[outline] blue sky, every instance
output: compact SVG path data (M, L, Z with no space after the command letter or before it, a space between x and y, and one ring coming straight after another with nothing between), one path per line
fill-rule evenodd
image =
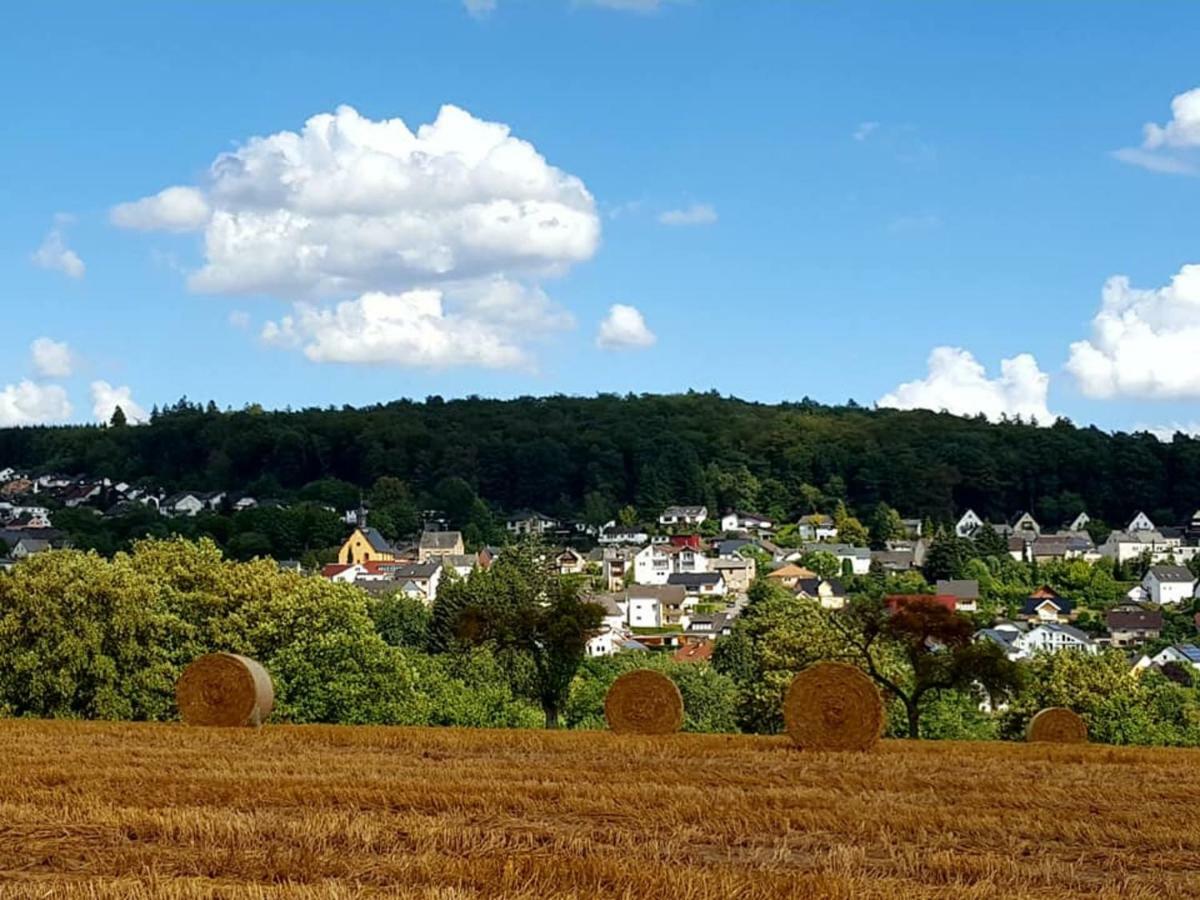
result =
M1064 4L776 3L508 0L472 10L458 0L397 3L23 3L7 9L0 75L9 127L0 146L0 261L9 350L0 366L0 423L91 419L118 402L148 408L180 397L281 407L385 401L397 397L708 390L768 401L801 398L1014 413L1045 410L1106 428L1200 426L1200 272L1196 209L1200 180L1200 71L1193 48L1200 7L1187 3ZM439 126L416 144L380 122ZM171 186L183 190L136 207Z

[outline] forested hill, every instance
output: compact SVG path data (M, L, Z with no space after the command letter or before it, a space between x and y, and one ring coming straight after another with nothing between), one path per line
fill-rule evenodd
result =
M788 518L843 498L857 511L883 500L906 515L949 520L966 506L995 519L1026 508L1054 525L1082 508L1111 522L1124 522L1135 509L1144 509L1157 521L1181 521L1200 506L1200 442L1182 437L1168 445L1147 434L1114 434L1061 422L1047 429L1018 423L997 424L933 413L822 406L808 401L768 406L708 394L619 396L403 401L367 408L224 412L181 401L141 426L0 429L0 465L105 476L128 481L148 480L167 489L232 489L266 497L293 493L311 482L334 477L366 488L381 476L400 476L419 499L437 499L437 487L447 478L461 478L497 511L533 508L552 515L600 518L629 503L650 515L672 501L743 508Z

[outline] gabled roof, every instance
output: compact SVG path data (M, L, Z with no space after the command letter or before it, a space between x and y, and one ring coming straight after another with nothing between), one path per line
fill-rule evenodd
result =
M821 584L826 584L829 588L831 596L838 597L845 596L845 588L839 580L833 579L823 579L818 577L799 579L794 589L797 595L803 594L813 598L818 598Z
M677 662L706 662L711 659L716 642L706 640L696 643L685 644L673 653L671 659Z
M685 599L686 591L682 585L632 585L625 592L627 598L632 600L641 599L655 599L660 602L675 603L680 603Z
M1195 581L1195 577L1187 567L1175 565L1152 565L1147 572L1147 577L1153 575L1158 581L1168 583L1191 583Z
M980 592L978 580L972 579L943 579L937 581L935 590L937 594L951 595L961 600L977 600L980 596Z
M1139 609L1118 608L1109 611L1106 616L1106 626L1110 631L1137 630L1161 631L1163 624L1163 615L1161 611Z
M1058 597L1040 596L1035 595L1026 599L1022 610L1024 615L1031 616L1036 614L1039 607L1047 603L1053 605L1061 613L1068 616L1074 608L1075 602Z
M704 572L702 573L675 573L668 576L668 585L681 585L685 587L698 587L718 584L723 580L723 576L718 572Z
M703 506L668 506L661 515L664 517L693 517L702 514L707 514L707 508Z
M379 531L374 528L369 527L367 528L359 529L373 550L377 552L391 552L393 549L391 545L383 536Z
M419 545L423 550L450 550L456 547L462 540L462 534L457 531L426 531L421 534Z
M784 579L785 578L810 578L815 577L815 573L804 567L794 564L788 563L766 574L768 578Z
M1054 623L1046 623L1037 627L1055 633L1064 634L1081 642L1087 644L1091 644L1091 638L1084 632L1079 629L1069 625Z
M580 597L582 601L602 606L604 608L606 616L621 616L622 612L619 605L625 598L624 593L598 593L594 594L585 594Z

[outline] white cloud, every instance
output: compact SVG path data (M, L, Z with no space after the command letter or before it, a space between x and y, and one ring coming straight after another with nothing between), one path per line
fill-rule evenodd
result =
M597 346L603 349L614 350L645 348L653 345L657 339L655 334L649 329L641 312L635 307L622 304L615 304L610 307L608 315L601 323L596 341Z
M1177 434L1182 434L1189 437L1195 437L1200 436L1200 422L1192 422L1186 423L1174 422L1167 425L1152 426L1148 425L1137 425L1132 429L1134 433L1145 432L1153 435L1165 443L1171 443Z
M213 212L204 226L205 265L188 279L195 291L238 294L272 293L295 298L337 297L372 291L393 292L480 277L537 277L559 274L595 254L601 229L593 199L580 179L548 164L531 144L512 136L507 125L484 121L459 108L443 106L434 122L411 131L401 119L373 121L347 106L310 118L300 132L285 131L263 138L253 138L212 162L202 197Z
M497 4L497 0L463 0L464 6L469 14L475 18L484 18L496 10Z
M891 408L944 410L959 415L983 414L992 421L1019 416L1027 420L1033 418L1041 425L1051 425L1056 418L1047 407L1049 376L1041 372L1034 357L1027 353L1001 361L1001 375L989 380L985 368L965 349L944 346L933 349L928 359L928 373L925 379L904 383L878 401L878 406Z
M63 378L68 377L72 374L73 366L73 355L68 345L64 342L58 342L46 337L41 337L32 342L31 349L31 354L35 371L39 376L47 378Z
M697 203L685 208L665 211L658 216L658 221L662 224L674 226L690 226L714 224L718 219L717 212L711 204Z
M293 314L265 324L261 336L267 344L301 349L312 362L384 364L415 368L442 368L469 365L495 369L534 368L526 344L541 335L571 326L571 316L555 306L541 291L500 279L487 283L474 282L450 287L445 291L426 288L395 294L372 292L327 309L299 302Z
M84 276L86 267L79 255L68 247L62 229L71 219L66 216L57 216L55 226L46 235L41 244L31 257L32 262L40 268L59 271L74 279L79 279Z
M228 320L229 324L233 327L242 330L248 329L252 321L249 313L239 310L234 310L229 313Z
M110 421L117 407L121 408L130 424L145 422L149 418L146 410L132 398L131 389L127 386L115 387L105 380L93 381L90 387L93 406L93 415L96 420L102 422Z
M1200 174L1200 87L1175 96L1171 102L1172 119L1164 125L1149 122L1143 126L1143 139L1140 146L1118 150L1113 155L1118 159L1153 171L1174 174Z
M44 385L25 380L16 385L6 385L0 392L0 427L9 427L63 422L71 416L72 408L65 389L58 385Z
M191 231L204 227L212 213L203 193L193 187L167 187L153 196L115 206L110 212L110 222L121 227L142 230Z
M867 140L880 126L880 123L876 121L864 121L858 125L852 135L854 140L860 142Z
M1113 276L1103 287L1101 307L1092 323L1092 338L1072 343L1067 367L1085 394L1095 397L1126 395L1155 398L1200 397L1200 264L1185 265L1167 286L1157 289L1134 289L1126 276Z

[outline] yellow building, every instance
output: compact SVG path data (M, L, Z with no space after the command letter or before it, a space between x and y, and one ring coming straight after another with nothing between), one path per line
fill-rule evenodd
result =
M368 527L364 523L356 528L342 546L338 556L339 563L348 565L374 561L394 561L396 557L395 549L376 529Z

